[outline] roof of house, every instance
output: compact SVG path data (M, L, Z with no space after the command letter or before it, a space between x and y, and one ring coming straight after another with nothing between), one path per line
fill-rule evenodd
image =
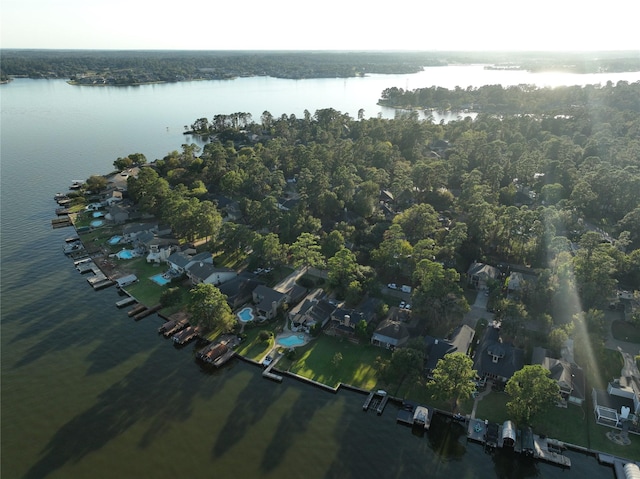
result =
M451 334L449 339L439 339L429 336L425 337L426 352L425 369L432 370L436 367L438 361L443 358L446 354L450 354L456 352L461 352L466 354L472 341L475 331L469 325L462 325Z
M474 368L480 376L491 375L508 379L517 371L521 369L524 365L524 351L512 345L501 341L499 328L491 325L487 329L482 339L475 357Z
M230 299L239 296L250 297L255 289L262 283L254 279L237 277L219 286L220 291Z
M571 396L576 398L585 399L585 378L583 370L577 364L568 362L567 360L553 358L548 356L548 352L545 348L537 347L533 349L532 358L532 364L540 364L550 371L550 377L558 382L561 389L569 390Z
M403 323L386 319L379 324L374 333L377 337L385 337L394 340L400 340L409 336L409 332L407 328Z
M184 268L191 261L191 257L183 252L179 251L171 254L167 259L167 261L176 265L176 266Z
M482 276L495 279L499 276L500 272L498 269L490 265L483 263L475 262L472 263L467 272L468 275L475 276Z
M274 302L278 303L285 297L285 293L282 293L271 288L263 284L259 284L254 290L253 293L259 300L260 304L268 304L270 305Z
M337 308L326 299L322 299L315 303L308 313L316 322L322 323L330 317L333 311Z
M127 235L139 233L144 231L148 231L157 228L157 223L137 223L133 224L128 224L123 227L123 234Z
M204 281L216 272L216 268L212 264L203 262L198 262L190 265L188 269L189 275L194 278Z
M213 258L211 253L209 252L203 252L196 254L191 257L190 260L194 262L200 262L213 263Z

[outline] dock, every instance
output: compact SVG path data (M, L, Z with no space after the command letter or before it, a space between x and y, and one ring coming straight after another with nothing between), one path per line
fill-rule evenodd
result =
M129 296L125 298L116 302L116 307L119 308L123 308L137 302L137 300L133 297Z
M553 446L550 447L547 439L534 434L534 448L533 457L559 466L568 468L571 466L571 462L569 458L553 450Z
M72 226L72 222L70 217L68 216L60 216L62 217L55 218L51 220L51 224L53 229L55 229L67 227Z
M107 278L105 278L105 279L99 282L92 284L93 289L97 291L109 287L113 286L117 283Z
M379 416L383 411L389 399L386 391L380 390L372 391L368 396L363 405L363 411L367 411L369 409L375 409Z
M143 310L132 316L134 320L138 321L162 309L162 305L160 303L148 308Z
M139 304L127 312L128 317L132 317L146 309L146 306L143 304Z

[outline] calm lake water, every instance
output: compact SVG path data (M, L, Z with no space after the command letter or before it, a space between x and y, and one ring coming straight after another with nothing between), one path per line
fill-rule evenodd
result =
M51 230L54 193L66 190L72 180L109 171L115 158L142 151L150 161L193 140L183 135L184 126L203 116L210 118L219 113L250 112L257 122L264 109L276 116L331 107L355 117L361 107L367 116L393 117L394 112L375 105L381 91L387 87L415 88L437 84L441 86L531 83L541 85L604 83L610 80L638 81L640 73L599 76L553 75L487 71L478 66L431 68L415 75L378 75L357 79L291 80L257 78L117 88L75 88L59 80L17 80L1 87L1 256L0 261L2 410L1 423L2 478L218 477L223 478L398 478L439 477L472 478L613 478L613 469L599 466L594 458L569 452L573 465L568 472L547 464L526 462L507 454L487 455L479 445L467 442L459 425L437 422L423 438L396 424L393 405L381 416L361 411L364 396L349 392L330 394L286 378L281 385L263 379L258 368L236 361L211 375L195 364L191 347L179 350L157 335L158 317L135 322L113 304L119 299L114 288L95 293L60 250L71 229Z

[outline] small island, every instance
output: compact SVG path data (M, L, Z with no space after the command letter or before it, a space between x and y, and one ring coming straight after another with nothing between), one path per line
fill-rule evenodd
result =
M93 286L118 286L134 320L160 314L159 330L179 348L191 342L202 367L219 367L235 355L258 365L269 380L291 375L333 391L345 386L370 394L379 413L392 401L426 431L432 410L462 424L470 439L495 447L511 447L563 466L564 446L640 459L640 429L628 381L640 381L632 352L640 341L640 169L636 132L640 131L640 84L544 89L497 86L465 92L445 90L383 93L400 106L426 99L424 104L472 102L479 116L437 124L408 113L393 120L354 118L333 109L276 117L265 111L258 120L245 113L196 119L187 129L207 142L202 148L192 143L149 163L142 152L115 159L113 173L92 176L57 198L60 218L72 222L80 238L70 237L65 250L82 272L92 273Z

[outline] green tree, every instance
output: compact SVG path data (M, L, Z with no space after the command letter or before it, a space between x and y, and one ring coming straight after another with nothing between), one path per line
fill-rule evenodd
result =
M358 264L354 253L344 247L328 260L328 278L329 284L338 290L342 294L352 281L357 280Z
M452 412L456 412L458 400L470 398L475 389L475 385L473 381L477 373L473 368L473 361L466 354L458 352L447 354L441 359L440 359L432 373L432 378L429 383L429 387L435 399L442 400L447 400L451 402L451 408Z
M236 323L230 307L227 302L227 298L218 288L211 284L201 283L192 288L189 293L189 300L187 308L192 317L191 321L208 329L212 330L217 328L225 332L231 331Z
M416 382L420 377L422 372L424 361L424 355L423 351L407 347L395 349L389 361L382 370L382 378L387 382L391 384L397 384L398 391L405 381Z
M98 193L105 189L107 185L108 181L104 176L100 175L91 175L86 181L86 188L90 191L94 193Z
M561 399L559 387L556 381L549 377L550 372L541 365L526 365L520 370L515 372L506 384L505 391L511 398L507 403L507 409L510 415L519 424L531 424L532 419L538 414L547 410L552 407Z
M325 259L321 252L321 248L318 242L318 238L313 234L304 232L299 235L297 240L292 244L290 249L293 259L294 265L297 269L303 267L306 271L309 267L323 267L325 263Z

